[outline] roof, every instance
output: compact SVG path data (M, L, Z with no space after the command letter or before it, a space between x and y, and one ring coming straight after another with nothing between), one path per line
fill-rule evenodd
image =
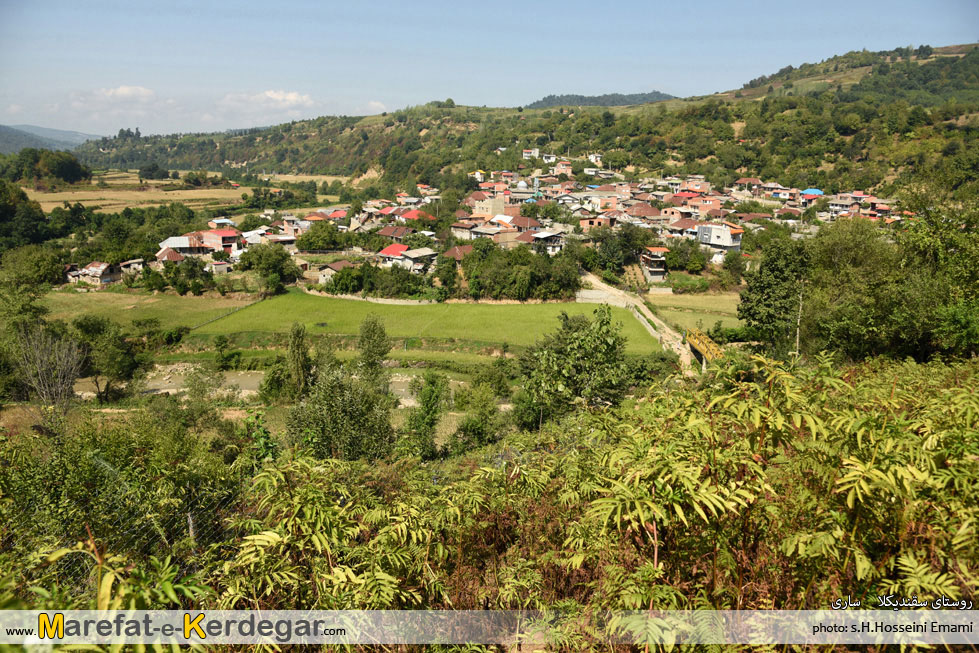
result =
M233 237L239 235L238 231L234 229L215 229L205 233L210 233L222 237Z
M414 229L406 227L390 225L378 230L377 235L393 238L401 238L415 232Z
M433 221L437 219L426 212L416 209L403 213L402 217L407 220L429 220Z
M345 268L356 267L356 265L348 260L345 259L328 264L327 263L327 267L335 271L338 271Z
M336 209L329 214L329 218L343 218L347 216L347 211L343 209Z
M518 215L511 218L510 224L519 228L534 229L539 228L541 225L536 219L529 217Z
M626 209L626 213L632 216L641 217L648 216L646 217L651 217L660 215L660 211L649 204L648 203L640 202Z
M802 191L801 190L802 194L807 195L823 195L824 193L822 190L814 188L809 188Z
M379 251L380 256L396 258L402 256L409 249L408 246L401 244L392 244Z
M87 275L102 275L110 266L110 264L103 262L93 261L81 269L81 273Z
M687 218L681 218L669 225L669 229L680 230L684 230L695 229L702 222Z
M473 245L463 245L461 246L455 246L445 251L444 256L451 258L457 261L460 261L473 250Z
M392 213L396 210L397 207L388 206L383 208L379 211L381 214L388 215Z
M669 248L663 247L656 247L650 246L645 249L651 253L658 254L664 254L670 251Z
M428 247L423 247L410 250L404 251L402 255L407 258L421 258L435 256L438 252Z
M166 261L179 262L184 260L184 256L169 247L163 247L156 255L156 259L159 261Z
M462 222L456 222L451 225L450 228L455 229L465 229L472 230L476 225L472 223Z
M525 243L531 243L535 242L534 233L529 231L525 231L518 235L514 240L518 242Z

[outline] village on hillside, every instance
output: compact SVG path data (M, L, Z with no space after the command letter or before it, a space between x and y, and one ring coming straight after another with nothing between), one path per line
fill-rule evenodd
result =
M838 218L861 217L887 227L910 216L892 209L894 202L857 190L828 196L818 188L787 188L776 182L742 177L729 187L716 187L702 175L672 176L627 182L621 174L602 168L602 154L588 154L583 172L587 179L605 181L601 184L577 182L569 159L531 149L521 152L524 160L552 166L537 168L530 174L505 170L475 170L468 173L476 189L465 197L448 230L436 233L436 218L425 209L440 198L439 189L419 183L416 197L400 191L393 198L365 200L356 214L351 214L351 205L332 206L297 214L267 208L261 215L263 224L247 231L238 230L238 222L228 217L211 219L206 230L173 235L160 242L154 261L136 259L113 265L96 260L83 267L68 266L65 281L99 286L121 280L128 273L139 273L145 265L159 269L168 263L177 264L189 257L201 258L214 276L228 272L252 244L279 244L292 254L307 284L324 284L339 270L357 265L349 259L314 265L303 259L296 241L319 223L333 223L340 232L375 234L391 243L375 252L356 249L357 259L386 268L399 266L419 275L431 270L440 254L460 262L472 249L472 241L486 237L505 250L525 245L538 252L556 255L573 239L592 246L589 232L597 228L616 230L627 224L650 230L662 244L645 248L639 263L647 282L663 282L669 274L665 257L675 239L690 239L698 245L710 262L720 264L728 252L739 252L744 232L762 227L760 221L774 220L793 229L793 238L803 238L816 232L812 222L830 222ZM403 242L414 233L426 237L434 247L411 247ZM771 209L771 213L741 212L735 207L751 202ZM804 222L804 212L813 219Z

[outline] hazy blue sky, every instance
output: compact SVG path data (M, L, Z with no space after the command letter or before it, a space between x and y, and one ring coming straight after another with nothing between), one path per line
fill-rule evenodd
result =
M143 133L210 130L261 125L326 114L362 115L450 97L463 104L517 107L549 94L664 91L681 97L737 88L750 79L788 65L816 61L851 50L881 50L909 44L945 45L979 41L979 0L904 0L795 2L791 0L685 3L635 0L616 2L525 2L325 1L236 2L107 0L0 0L0 124L26 123L104 134L138 125Z

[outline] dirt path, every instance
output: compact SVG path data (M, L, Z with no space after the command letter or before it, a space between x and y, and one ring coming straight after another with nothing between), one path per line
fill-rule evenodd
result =
M685 374L693 374L693 357L688 347L684 344L682 335L673 329L649 310L643 301L633 293L618 289L605 283L593 273L586 273L585 278L592 286L592 290L581 291L583 300L591 302L600 301L603 295L607 303L613 305L634 308L644 316L657 329L662 345L677 353Z

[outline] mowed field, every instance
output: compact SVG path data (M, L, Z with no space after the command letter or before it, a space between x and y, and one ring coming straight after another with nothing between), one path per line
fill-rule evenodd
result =
M146 180L141 188L137 171L112 170L94 173L91 184L79 184L68 189L51 192L38 191L27 187L22 188L32 200L38 201L43 211L47 212L68 202L73 204L77 202L85 206L97 206L103 212L118 212L124 209L164 205L173 202L180 202L193 209L224 207L240 204L242 193L251 193L251 188L213 188L185 189L182 182L177 180ZM285 175L270 175L272 182L293 182L310 181L330 183L335 180L346 181L346 177L327 175ZM329 203L338 201L336 196L320 195L317 200ZM182 176L188 171L180 171ZM211 175L221 175L212 171Z
M92 314L107 317L124 326L130 325L134 319L158 318L163 329L179 326L193 327L248 304L253 300L208 297L184 296L165 294L154 295L141 292L109 292L105 291L82 293L66 290L49 293L43 300L43 305L49 309L49 318L69 320L84 314Z
M128 172L111 172L104 175L105 187L97 186L100 176L94 176L92 184L75 186L68 190L49 192L38 191L31 188L23 188L29 198L38 202L45 213L67 202L99 207L102 212L117 212L127 208L147 207L180 202L194 209L212 206L226 206L240 203L242 193L248 190L227 188L178 189L183 183L162 180L146 182L145 188L138 187L138 175Z
M666 321L682 329L697 328L699 321L701 327L706 330L714 326L718 320L725 327L742 326L737 317L737 308L739 301L739 294L734 292L714 294L690 294L672 295L646 294L645 299L654 309L657 314Z
M330 334L353 336L359 333L360 322L370 313L377 314L384 322L390 336L397 339L413 339L411 346L419 346L421 338L497 348L504 343L518 347L531 346L539 337L558 328L560 312L591 315L597 305L568 303L526 304L457 304L393 305L309 295L294 288L286 294L262 301L229 315L233 310L249 304L251 300L105 291L84 293L65 291L49 293L42 302L50 311L50 318L69 320L86 313L102 315L128 327L134 319L157 318L164 329L176 326L195 327L221 315L228 315L192 331L192 336L208 338L218 335L238 335L287 334L293 322L303 323L311 335ZM627 351L633 354L645 354L660 351L660 346L627 310L613 306L613 318L623 325L622 333L628 338Z
M557 328L561 311L571 314L591 314L596 305L567 303L529 304L460 304L392 305L309 295L295 289L286 294L262 302L198 329L194 334L207 335L272 332L287 333L293 321L304 323L311 334L356 335L363 318L372 313L377 314L384 322L389 335L395 338L427 338L501 345L505 342L520 347L532 345L539 337ZM623 333L628 339L627 352L640 354L658 351L660 346L626 309L612 308L614 319L623 323Z

